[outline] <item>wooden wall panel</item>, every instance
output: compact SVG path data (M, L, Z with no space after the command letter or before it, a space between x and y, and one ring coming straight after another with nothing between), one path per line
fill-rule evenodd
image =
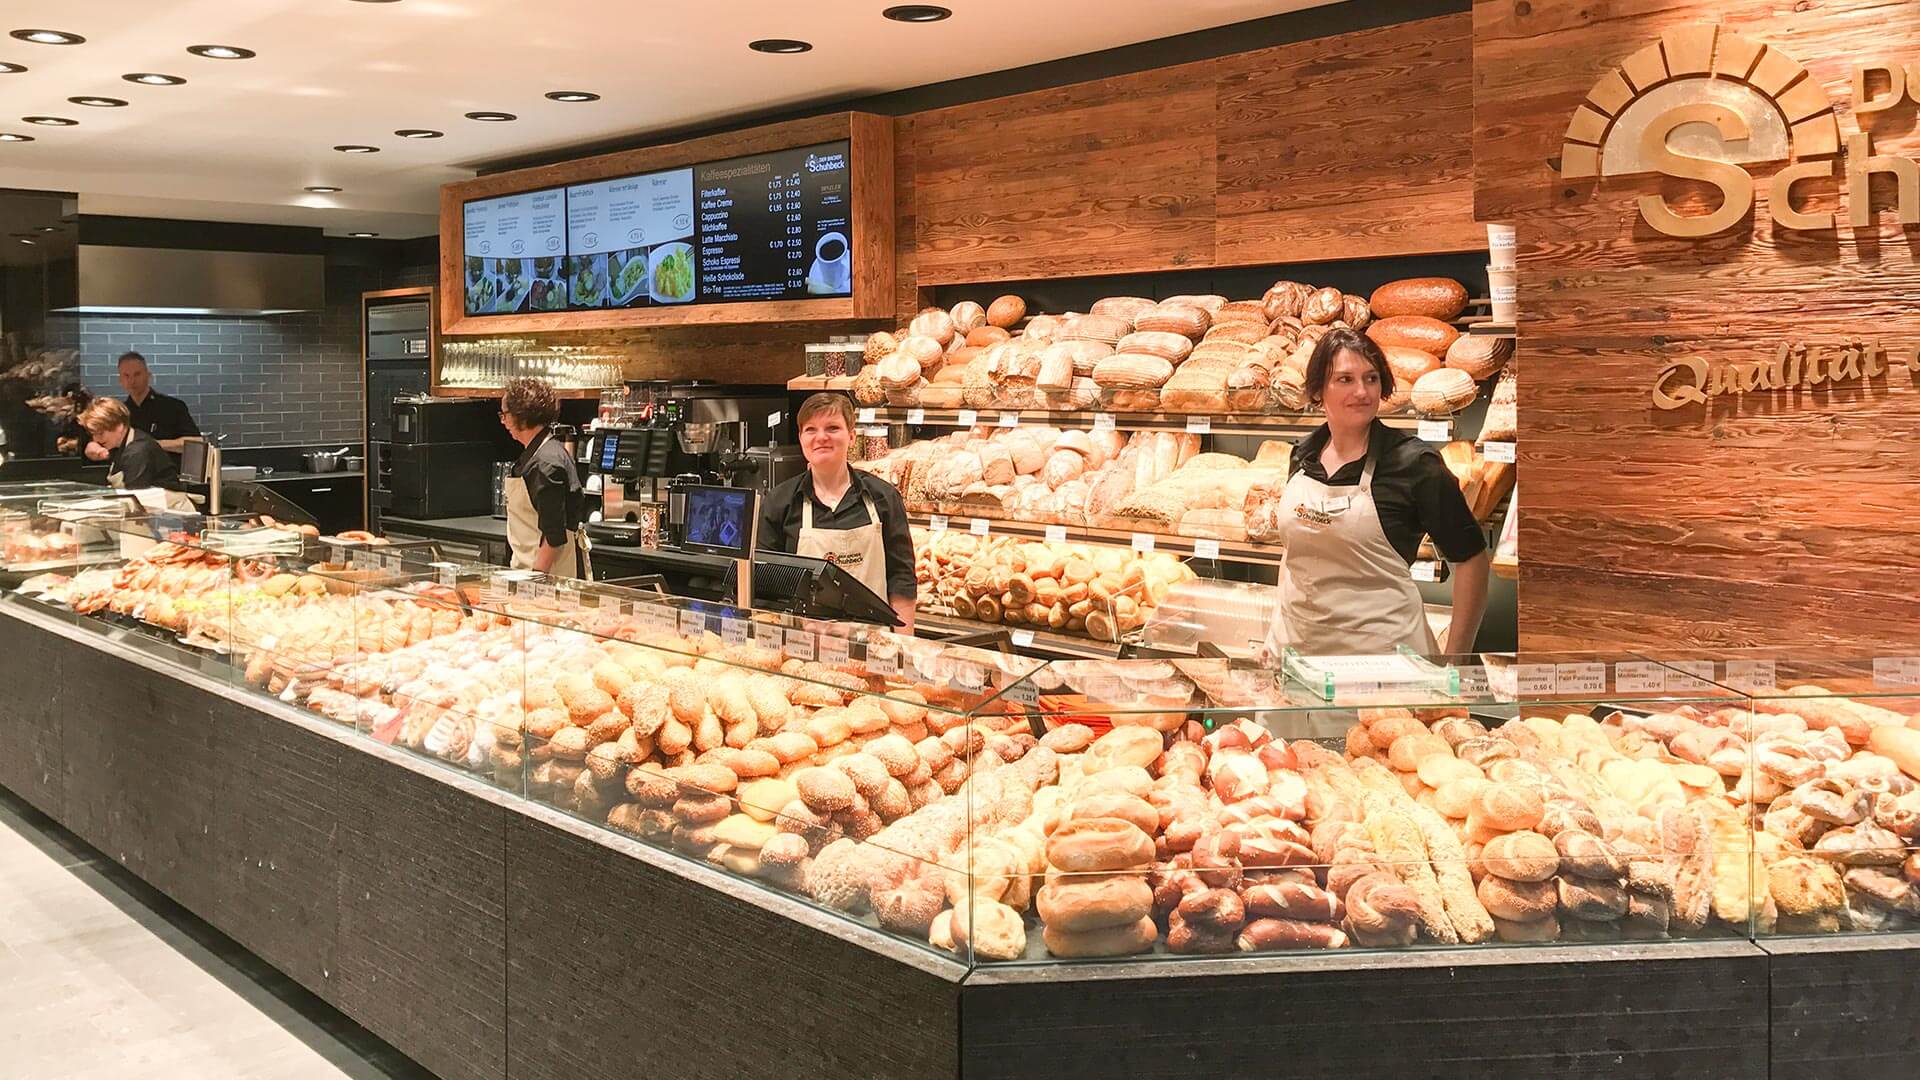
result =
M1681 356L1743 362L1767 357L1779 343L1920 345L1920 245L1891 222L1856 233L1777 233L1768 216L1767 179L1777 166L1755 168L1761 187L1752 221L1722 236L1694 242L1659 236L1639 220L1632 199L1654 190L1709 208L1718 200L1673 179L1563 183L1551 167L1574 109L1600 75L1674 26L1705 22L1783 50L1806 67L1837 105L1843 134L1859 129L1849 109L1849 64L1872 58L1912 59L1887 43L1920 41L1920 8L1862 0L1790 8L1770 3L1644 2L1582 7L1483 0L1474 7L1475 206L1482 219L1516 221L1521 241L1520 409L1522 645L1531 648L1678 648L1819 643L1866 650L1920 640L1906 570L1920 526L1909 509L1920 502L1920 387L1904 372L1855 387L1761 395L1672 411L1654 410L1649 393L1656 373ZM1920 153L1911 105L1871 119L1878 152ZM1837 181L1797 189L1821 206L1837 206Z

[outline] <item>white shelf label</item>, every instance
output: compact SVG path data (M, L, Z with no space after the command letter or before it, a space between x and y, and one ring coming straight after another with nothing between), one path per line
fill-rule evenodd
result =
M1555 665L1554 675L1556 690L1561 695L1601 695L1607 693L1607 669L1604 663L1583 663L1563 663Z
M877 420L877 408L873 407L863 407L858 410L857 423L862 424L874 424Z
M1484 443L1483 448L1484 457L1490 462L1503 463L1514 463L1516 459L1516 445L1512 442L1501 441Z
M780 649L783 641L782 627L771 623L759 622L754 625L753 633L755 643L761 647L774 650Z
M983 518L972 518L969 524L969 532L973 535L983 537L989 536L990 530L990 520Z
M557 600L563 603L578 605L581 599L580 584L570 581L555 584L555 595Z
M1420 420L1417 427L1417 435L1421 440L1433 442L1447 442L1452 440L1452 423L1447 420Z
M876 650L870 647L866 655L866 665L870 673L889 676L897 674L899 670L899 653L891 651Z
M1460 677L1460 697L1484 697L1490 693L1490 684L1486 666L1479 664L1458 666L1457 670Z
M1516 684L1516 693L1523 698L1548 696L1554 694L1556 687L1555 677L1556 667L1551 664L1524 664L1515 666Z
M1005 688L1001 695L1005 701L1030 707L1037 707L1039 703L1039 693L1036 687L1030 682L1023 679Z
M1020 628L1012 630L1010 634L1011 643L1017 647L1029 647L1033 644L1035 635L1031 629Z
M1669 670L1666 675L1666 692L1696 693L1714 688L1715 666L1712 661L1677 660L1668 662Z
M849 641L846 637L827 633L818 636L818 657L822 662L830 664L840 664L848 662L850 655Z
M1064 525L1053 524L1045 526L1044 532L1045 540L1049 543L1064 543L1066 539L1066 530Z
M437 579L441 585L450 587L455 586L457 582L458 572L456 564L449 562L436 562L432 564L437 569Z
M929 529L935 533L944 533L949 528L949 518L945 515L936 514L929 517Z
M1410 565L1410 577L1416 581L1433 583L1440 580L1438 564L1430 560L1419 560Z
M1003 411L999 414L997 423L1000 428L1014 428L1020 424L1021 414L1017 411Z
M1220 542L1215 539L1195 539L1194 544L1194 555L1199 558L1210 559L1218 559L1220 555Z
M1185 426L1188 433L1199 434L1211 434L1211 418L1206 416L1188 416Z
M1777 689L1776 674L1776 662L1771 659L1758 660L1732 660L1725 662L1726 682L1731 688L1753 692L1772 691Z
M1102 412L1094 415L1092 426L1093 430L1110 430L1115 428L1115 419L1111 413Z
M678 616L678 629L683 636L696 637L702 634L705 629L705 618L701 613L690 611L681 611Z
M770 429L777 428L782 419L782 414L779 410L768 414L767 419L767 423Z
M1660 665L1649 661L1624 661L1614 665L1614 679L1616 691L1621 694L1659 694L1666 689L1666 672Z
M730 644L744 644L750 639L750 625L748 620L728 617L721 617L723 640Z
M1131 549L1137 553L1150 554L1155 550L1156 538L1151 534L1135 532L1131 534Z
M926 415L924 408L912 408L908 410L906 417L906 422L911 425L920 425L925 423Z
M970 427L978 424L978 414L976 410L970 409L962 409L957 411L957 421L959 425Z
M811 632L799 629L787 628L784 632L785 651L791 656L804 660L813 660L815 656L815 639Z
M1874 680L1876 687L1905 687L1920 686L1920 657L1876 657L1873 662Z

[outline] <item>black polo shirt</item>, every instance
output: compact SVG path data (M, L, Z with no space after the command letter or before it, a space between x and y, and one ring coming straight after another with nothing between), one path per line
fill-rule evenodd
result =
M542 431L526 448L514 464L510 474L525 481L530 501L534 508L543 542L552 547L564 546L568 534L578 521L583 489L571 457L562 441L554 437L550 431Z
M127 436L121 446L110 451L111 471L121 473L123 489L129 490L156 487L178 490L180 486L178 468L172 456L161 447L155 438L136 428L129 428Z
M879 514L884 549L888 599L916 600L918 588L908 515L900 491L887 481L858 469L850 470L853 481L837 506L829 508L814 493L810 468L772 489L762 504L758 547L789 553L795 552L802 525L805 500L813 501L813 524L816 529L846 530L871 524L862 496L870 497Z
M1367 456L1345 464L1329 479L1319 459L1330 438L1330 429L1324 424L1295 446L1292 455L1293 470L1332 487L1357 486L1368 458L1376 461L1371 491L1387 540L1410 566L1416 559L1422 536L1431 535L1437 550L1450 562L1466 562L1487 549L1486 539L1437 447L1402 429L1391 428L1376 420L1372 425Z
M179 399L156 391L150 391L145 400L137 404L130 398L124 400L129 412L130 426L163 440L202 435L186 404Z

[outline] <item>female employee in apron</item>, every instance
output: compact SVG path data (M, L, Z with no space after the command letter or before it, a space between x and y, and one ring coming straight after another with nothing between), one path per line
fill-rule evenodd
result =
M904 623L901 632L911 633L917 596L915 559L904 501L896 487L868 473L851 469L848 463L856 414L849 398L841 394L821 393L808 397L794 417L808 470L774 488L763 503L759 539L761 548L826 559L859 580L876 595L885 598Z
M558 400L550 384L536 378L515 378L505 386L500 413L501 422L511 436L526 448L504 478L508 541L514 568L534 570L560 577L591 579L585 536L576 529L583 516L584 493L574 463L564 444L548 430L559 416Z
M131 425L128 408L118 399L102 397L92 400L79 416L79 421L93 442L107 451L111 463L107 479L110 486L127 492L158 487L166 490L165 503L169 510L192 511L192 504L180 489L178 466L153 436Z
M1283 491L1280 518L1284 554L1280 603L1263 652L1273 658L1287 645L1306 655L1389 654L1402 645L1422 654L1471 651L1485 608L1490 562L1486 541L1453 477L1435 448L1406 431L1387 427L1376 419L1381 402L1393 393L1393 376L1381 349L1363 334L1344 328L1331 331L1316 345L1306 372L1306 392L1325 412L1328 420L1293 449L1291 476ZM1423 535L1431 535L1438 551L1452 564L1452 617L1445 643L1435 642L1426 620L1421 595L1409 574Z

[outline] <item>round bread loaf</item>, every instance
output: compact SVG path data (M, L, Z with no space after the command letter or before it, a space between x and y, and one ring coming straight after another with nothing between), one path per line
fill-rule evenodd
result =
M1085 772L1089 775L1117 766L1130 765L1146 768L1158 760L1165 748L1165 740L1160 733L1148 727L1133 725L1121 725L1113 728L1095 741L1088 750L1085 760Z
M1554 842L1535 832L1523 830L1495 837L1486 843L1481 858L1487 873L1515 882L1539 882L1549 880L1560 868L1560 859Z
M1014 295L1004 295L997 298L988 306L986 314L988 324L1002 328L1011 328L1027 315L1027 306L1023 299Z
M1491 916L1513 922L1531 922L1554 915L1558 898L1555 884L1552 880L1526 881L1505 878L1490 873L1481 879L1477 889L1477 898Z
M1048 840L1046 851L1049 864L1063 871L1076 872L1109 872L1143 868L1152 862L1155 848L1150 837L1131 822L1113 818L1088 818L1069 821L1058 826Z
M1628 907L1628 894L1623 886L1615 882L1561 876L1556 879L1560 911L1566 916L1588 922L1609 922L1618 920L1625 915ZM1497 880L1490 877L1482 880Z
M1343 298L1344 311L1341 319L1354 329L1363 330L1371 323L1373 316L1369 303L1365 298L1352 294L1346 294Z
M1419 349L1437 355L1444 355L1459 335L1458 331L1446 322L1420 315L1379 317L1376 310L1376 319L1366 328L1365 333L1383 348L1390 345Z
M1345 310L1344 296L1337 288L1324 287L1312 293L1304 303L1300 317L1305 324L1312 325L1328 325L1342 317Z
M1499 373L1513 353L1513 339L1481 335L1461 335L1447 348L1445 366L1464 371L1476 382L1484 381Z
M934 340L943 348L954 338L956 330L954 320L948 312L935 309L924 312L916 316L909 325L909 335L925 336Z
M1557 941L1560 935L1560 927L1557 917L1550 915L1540 919L1526 922L1518 922L1494 917L1495 932L1501 941L1508 943L1537 943Z
M1531 829L1539 823L1544 812L1544 802L1536 791L1516 784L1495 783L1483 790L1475 797L1472 808L1473 815L1491 829L1506 832Z
M1454 368L1440 368L1424 375L1412 385L1411 402L1417 412L1431 416L1447 416L1459 411L1472 402L1477 394L1477 386L1467 373Z
M984 308L975 301L968 300L957 303L949 312L956 334L963 336L986 324L986 313Z
M1142 872L1059 877L1052 880L1042 888L1036 898L1036 910L1049 928L1077 933L1131 924L1152 913L1153 893Z
M1596 835L1579 830L1567 830L1556 835L1553 840L1562 872L1581 878L1617 881L1625 874L1625 864L1609 844Z
M1263 294L1263 306L1270 321L1288 318L1298 319L1307 299L1315 291L1310 287L1298 282L1282 280L1277 282Z
M1149 914L1131 925L1081 932L1059 930L1049 923L1043 929L1043 941L1050 953L1059 958L1088 958L1137 954L1151 948L1158 936L1157 926Z
M980 959L1004 961L1019 959L1025 953L1026 941L1024 921L1017 911L1002 902L975 898L965 911L956 908L949 916L948 932L953 949L963 953L970 949Z
M1375 317L1422 316L1443 321L1455 319L1466 307L1468 296L1466 288L1459 281L1442 277L1423 277L1391 281L1376 288L1369 299L1368 305Z
M1382 351L1386 358L1397 387L1401 386L1412 387L1420 378L1442 367L1440 358L1423 350L1396 346L1384 346Z

